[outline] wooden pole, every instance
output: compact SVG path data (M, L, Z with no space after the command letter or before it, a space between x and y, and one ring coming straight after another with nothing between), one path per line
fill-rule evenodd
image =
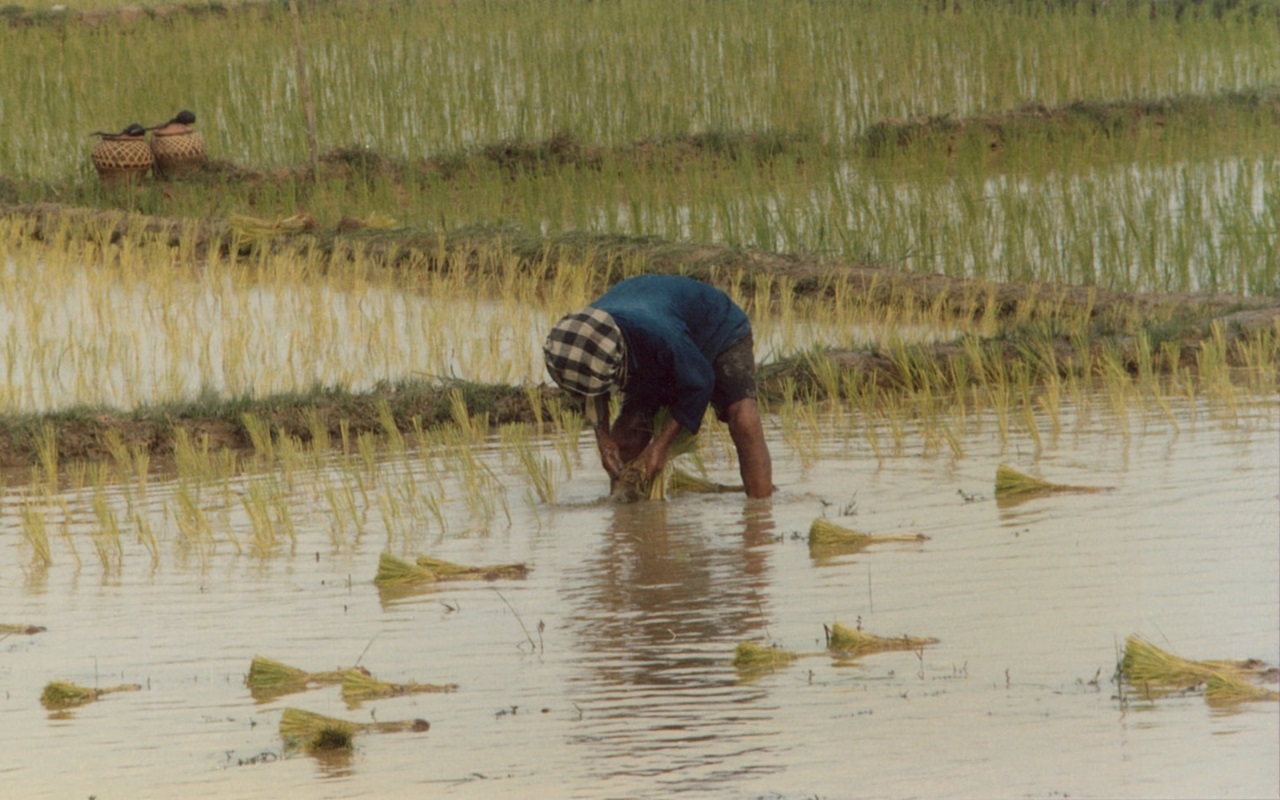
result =
M319 157L315 118L315 108L310 91L306 73L299 12L296 0L289 0L289 8L292 20L297 64L298 86L306 120L306 130L313 177L319 179Z

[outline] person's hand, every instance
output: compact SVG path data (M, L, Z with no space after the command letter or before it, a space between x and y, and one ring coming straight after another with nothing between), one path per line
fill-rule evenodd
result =
M660 445L660 443L655 441L644 448L636 459L643 465L646 484L651 483L662 469L666 462L667 448Z
M618 445L607 435L602 436L597 432L597 442L603 468L611 478L616 481L621 475L624 465Z

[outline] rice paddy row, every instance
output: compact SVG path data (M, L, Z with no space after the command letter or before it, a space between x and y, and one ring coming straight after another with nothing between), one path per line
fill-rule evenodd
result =
M943 14L933 4L745 2L734 9L661 0L636 6L509 0L489 3L336 2L305 4L304 47L318 106L317 137L322 146L368 146L395 159L454 152L463 147L506 140L540 141L560 132L609 145L704 131L758 130L803 133L841 149L880 120L917 115L972 116L1036 101L1053 106L1091 99L1201 95L1278 85L1276 4L1123 3L1085 4L977 0ZM59 24L0 28L5 82L0 106L41 110L0 137L0 173L57 181L79 169L82 138L90 131L167 118L180 106L200 113L212 150L241 162L273 166L306 162L309 153L300 97L294 88L295 53L277 35L291 26L284 4L265 3L233 13L145 14L94 26Z
M1071 4L979 2L947 15L925 7L747 4L750 14L669 2L622 9L512 2L442 8L420 4L338 2L308 7L307 43L322 106L317 141L331 155L316 179L309 162L289 52L267 33L285 9L270 4L241 13L142 18L125 25L58 29L56 46L43 26L1 32L16 75L0 105L41 110L0 144L1 197L22 203L50 198L198 218L245 212L270 219L306 212L330 226L345 218L395 218L417 229L444 233L476 225L510 225L532 233L650 236L890 264L903 269L987 278L1096 284L1119 290L1275 293L1275 223L1266 198L1277 169L1271 140L1276 118L1273 5L1207 10L1197 6L1112 4L1087 12ZM194 108L217 163L208 180L151 184L134 193L102 193L87 173L85 132L111 126L96 115L129 107L145 121L167 119L177 106ZM620 63L649 63L657 75L618 69ZM174 68L138 74L161 62Z
M318 179L306 168L261 173L219 161L191 181L148 181L132 190L103 190L95 180L58 187L63 201L198 218L248 211L267 219L293 217L301 208L328 228L394 224L444 236L480 224L549 235L645 236L892 265L901 270L981 278L1090 284L1123 291L1223 291L1238 294L1274 294L1280 283L1274 220L1265 197L1278 169L1270 143L1280 106L1273 91L1176 101L1074 106L960 120L882 122L848 153L803 136L772 132L698 134L603 149L561 134L544 141L495 143L454 156L395 161L365 147L338 149L325 156ZM41 181L0 184L0 201L44 200L52 187Z
M460 390L451 395L453 422L427 430L415 417L410 433L401 433L385 400L375 410L382 430L353 434L349 420L339 420L340 435L331 438L321 413L312 407L298 415L311 427L302 435L287 434L280 426L245 411L239 421L252 442L251 450L229 449L179 427L166 454L154 458L146 447L126 445L119 429L108 429L94 445L110 455L95 461L61 461L56 430L48 425L37 436L38 465L10 474L0 525L21 533L23 565L36 582L52 568L80 568L95 561L107 576L144 563L158 570L169 554L202 570L225 556L266 560L297 553L300 529L326 531L334 553L368 548L372 537L385 552L400 552L448 537L499 530L511 524L513 502L533 510L557 504L560 490L581 470L595 470L585 454L582 418L552 397L543 408L544 424L505 424L494 437L489 418L469 414ZM1127 377L1099 393L1065 397L1042 392L1008 397L1009 406L979 409L977 393L945 402L935 395L882 403L785 401L774 410L784 445L805 469L836 453L876 459L911 453L962 460L963 442L984 429L1024 455L1056 447L1079 426L1107 425L1125 440L1148 429L1219 424L1247 430L1274 416L1274 397L1231 388L1231 399L1208 403L1139 391ZM719 485L700 477L704 470L730 470L734 450L725 428L709 420L694 452L681 463L666 491L720 491ZM1002 505L1053 492L1098 490L1039 481L1003 466L993 477L994 496ZM818 538L817 526L810 536L815 559L858 550L879 538Z
M492 414L492 423L544 422L553 394L546 388L539 353L542 332L564 309L582 306L616 277L665 267L723 285L754 318L765 401L781 410L823 399L843 400L878 418L885 408L966 409L1055 408L1104 388L1117 397L1220 397L1228 408L1237 395L1274 388L1280 307L1270 298L1118 295L1088 288L1023 286L905 276L891 270L805 262L801 259L636 240L540 239L473 234L445 238L377 231L371 238L307 235L245 240L231 226L45 210L33 217L15 213L0 223L8 266L0 283L9 331L0 464L34 465L45 427L57 429L56 448L62 462L103 456L103 439L113 428L155 456L169 451L176 430L208 435L214 445L248 446L251 438L239 420L250 409L288 435L314 438L314 414L329 436L380 430L379 401L385 402L397 431L454 420L451 389L458 390L470 414Z

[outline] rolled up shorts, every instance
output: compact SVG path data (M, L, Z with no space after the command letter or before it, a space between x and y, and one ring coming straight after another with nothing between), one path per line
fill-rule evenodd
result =
M714 385L710 401L718 419L725 422L728 408L740 400L756 397L756 376L753 335L749 332L717 355L713 361ZM626 396L623 403L620 417L638 416L650 424L657 409L645 409L637 402Z

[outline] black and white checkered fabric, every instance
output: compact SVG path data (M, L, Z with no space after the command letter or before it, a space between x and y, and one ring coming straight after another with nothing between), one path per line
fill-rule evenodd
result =
M613 389L622 387L625 377L626 357L625 344L621 330L609 314L599 309L589 307L565 316L553 327L544 344L544 358L549 373L558 386L566 390L590 397L609 393Z

